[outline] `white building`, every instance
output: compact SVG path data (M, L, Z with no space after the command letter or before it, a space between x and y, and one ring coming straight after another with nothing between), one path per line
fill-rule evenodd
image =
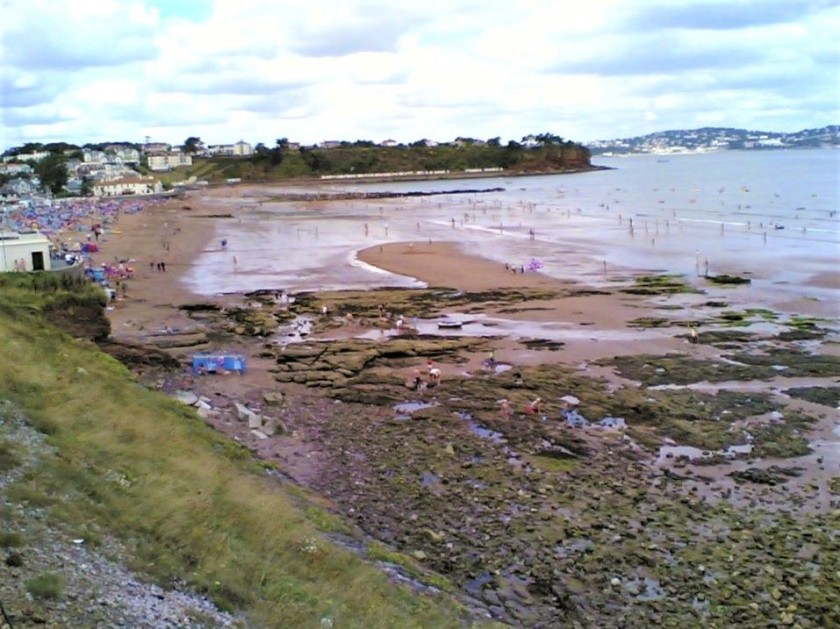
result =
M39 271L51 269L50 250L50 240L44 235L37 232L26 233L8 232L0 232L0 272L23 271Z
M164 171L171 170L176 167L183 166L192 166L192 155L181 152L170 152L166 153L153 153L148 155L148 166L151 171Z
M8 163L0 164L0 174L9 175L23 174L24 175L32 175L34 172L33 168L28 164Z
M237 156L246 157L253 155L253 149L250 143L241 140L233 144L233 154Z
M233 144L211 145L203 153L210 156L223 156L246 157L253 155L253 148L251 144L242 140L241 140Z
M117 196L157 194L163 191L162 183L153 177L139 177L127 177L115 180L102 182L98 183L93 186L93 194L97 197L110 197Z
M46 151L36 151L36 152L3 157L3 162L6 163L13 161L41 161L50 155L50 152Z

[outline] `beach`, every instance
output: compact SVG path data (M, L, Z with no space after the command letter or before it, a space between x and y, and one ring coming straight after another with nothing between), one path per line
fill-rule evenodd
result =
M182 368L162 370L142 360L133 367L143 382L168 393L187 391L206 401L205 421L278 467L283 476L323 496L336 511L374 539L415 556L481 602L493 617L524 626L562 622L568 611L549 590L529 594L515 588L559 574L587 585L588 597L561 587L578 611L595 625L613 622L616 607L648 619L689 613L682 594L697 590L685 556L676 564L659 561L653 543L682 558L685 535L692 534L710 566L726 566L716 531L738 519L780 538L817 534L801 517L826 518L838 504L831 483L840 473L833 383L839 372L831 303L795 296L786 312L769 306L749 283L728 287L692 273L687 277L617 264L559 277L526 266L532 256L526 230L521 254L480 255L488 246L462 237L461 224L426 217L430 203L408 200L280 202L270 186L202 190L122 217L104 241L99 260L129 259L136 273L108 312L114 340L174 355ZM247 372L201 376L189 369L196 353L244 355ZM649 584L657 605L645 608L632 589L601 593L599 575L614 573ZM268 417L259 429L237 418L236 401ZM586 259L589 246L571 239L562 245L564 260ZM773 560L762 547L739 548L746 566ZM710 596L765 586L726 579ZM602 522L606 503L612 525L635 533L618 541ZM581 542L613 550L610 563L599 553L578 555ZM631 559L636 552L660 567L639 572ZM261 241L268 234L284 234L269 252ZM832 290L834 277L817 275L813 281ZM530 553L550 543L557 553ZM638 528L639 509L646 513L644 531Z

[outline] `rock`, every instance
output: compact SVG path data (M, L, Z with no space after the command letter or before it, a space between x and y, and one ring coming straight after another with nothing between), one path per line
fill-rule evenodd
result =
M276 391L267 392L263 395L263 399L266 405L271 406L282 406L284 400L284 396L282 392Z
M247 421L250 428L261 428L263 423L261 416L252 411L239 402L234 403L238 416L239 420Z
M215 416L218 411L214 409L207 407L201 406L197 406L197 412L200 417L204 419L208 419Z
M250 434L261 440L264 440L268 438L268 437L265 433L260 430L252 430Z
M270 436L286 434L288 433L288 428L281 420L274 418L269 418L265 423L262 429L264 433Z
M421 561L426 559L427 557L426 553L424 551L420 550L416 550L412 552L412 556L416 559Z
M198 397L194 392L180 390L176 391L173 397L179 401L187 405L192 406L196 405L199 401Z

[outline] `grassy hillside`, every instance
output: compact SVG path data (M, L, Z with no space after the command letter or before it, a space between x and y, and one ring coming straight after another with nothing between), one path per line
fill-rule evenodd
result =
M336 627L463 627L458 606L442 596L424 597L391 583L383 573L356 556L327 542L319 530L341 530L344 524L305 496L275 479L241 447L207 427L191 408L138 385L126 368L87 341L76 340L48 324L41 314L54 300L100 300L90 287L73 297L59 285L48 293L31 291L24 279L0 275L0 410L11 403L45 436L52 450L6 485L0 482L0 531L24 550L35 542L32 522L45 520L71 537L82 537L92 543L113 536L131 551L119 560L162 584L179 581L208 596L223 609L244 612L250 625L262 627L319 627L323 618L330 618ZM27 458L22 444L9 440L9 414L0 413L0 472L14 468ZM4 599L7 609L15 604Z
M342 174L354 174L438 170L461 172L467 169L486 168L502 168L509 173L532 172L551 172L589 168L590 164L589 150L572 142L558 144L526 149L518 145L500 146L467 144L463 146L409 147L349 146L328 149L264 149L250 158L196 158L192 166L179 168L168 173L154 173L168 183L185 179L191 176L215 182L231 178L240 178L245 181L265 181Z

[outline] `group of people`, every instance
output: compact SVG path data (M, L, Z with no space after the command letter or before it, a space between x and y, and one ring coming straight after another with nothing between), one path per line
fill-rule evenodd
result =
M166 272L166 262L162 261L158 262L149 261L149 267L151 271Z
M428 388L432 388L437 386L441 383L442 373L438 367L434 366L433 362L429 359L426 364L426 379L420 369L415 369L412 374L411 379L407 382L407 386L412 390L417 391L422 391Z
M539 415L543 410L541 397L537 397L532 401L525 405L522 412L527 415ZM512 419L513 415L513 411L509 399L503 398L497 401L500 407L500 411L503 419L508 420Z

